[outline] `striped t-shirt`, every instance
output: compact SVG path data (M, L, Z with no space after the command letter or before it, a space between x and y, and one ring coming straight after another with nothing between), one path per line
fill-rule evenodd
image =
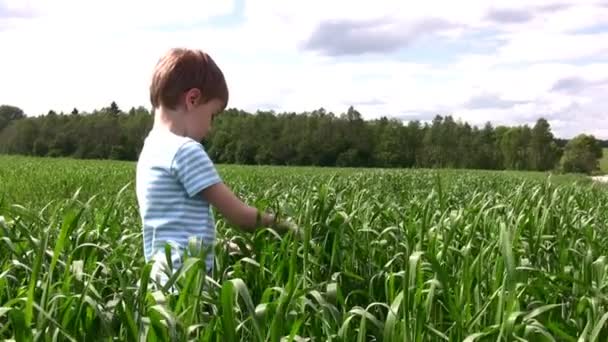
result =
M189 138L176 135L168 131L152 130L146 138L137 164L136 179L136 191L143 228L143 248L146 262L155 259L165 260L165 244L172 245L173 270L180 266L182 256L189 243L189 239L193 237L202 242L202 248L210 249L206 257L207 270L212 271L214 258L213 247L216 238L214 218L209 204L200 193L203 189L221 181L214 165L201 144Z

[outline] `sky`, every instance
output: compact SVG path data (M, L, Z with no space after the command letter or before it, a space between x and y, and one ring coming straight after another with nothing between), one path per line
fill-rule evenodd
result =
M338 114L353 106L368 120L384 116L408 120L430 120L436 115L448 115L475 125L482 125L488 121L496 125L532 125L540 116L548 120L556 137L568 138L584 132L608 140L608 0L426 0L422 1L264 0L178 0L169 2L156 0L0 0L0 103L18 106L29 115L43 114L51 110L69 112L75 107L82 111L102 108L114 101L123 109L141 105L150 108L148 89L153 67L163 53L171 47L197 48L209 53L223 70L230 89L230 107L251 111L264 110L303 112L323 108Z

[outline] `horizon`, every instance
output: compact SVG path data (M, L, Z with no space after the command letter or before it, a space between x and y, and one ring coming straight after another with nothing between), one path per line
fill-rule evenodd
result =
M74 108L87 112L106 107L114 100L120 108L149 107L147 91L152 69L160 55L169 48L179 46L202 49L214 58L226 76L230 92L229 107L246 111L309 112L320 108L339 114L353 106L368 121L384 116L405 121L430 121L437 115L448 116L481 128L487 120L494 126L516 126L533 123L540 117L547 119L556 138L565 139L584 133L602 140L608 140L608 9L607 0L571 0L497 1L491 5L481 0L450 3L432 0L416 4L390 0L373 3L354 3L341 0L326 4L320 1L287 3L276 0L222 0L206 3L189 0L175 2L168 6L158 1L132 1L124 4L116 0L83 4L73 0L44 1L0 0L0 43L7 51L0 62L0 103L19 107L29 116L37 116L50 111L69 113Z
M338 118L342 115L347 113L347 111L342 111L338 112L328 111L321 107L314 110L295 112L267 110L259 110L250 112L240 108L228 107L223 111L237 111L244 112L249 115L255 115L260 113L271 114L276 116L293 114L298 115L307 115L323 109L327 115L331 114ZM480 124L473 124L449 114L444 114L438 113L432 119L424 120L412 119L408 121L404 119L385 117L387 120L395 119L406 125L410 122L418 122L421 124L432 124L433 119L439 116L443 118L451 117L456 123L467 124L473 128L483 129L487 122ZM490 122L493 129L500 127L522 127L526 126L532 129L539 119L547 119L540 116L534 120L529 122L510 125L495 125ZM110 106L94 109L91 111L81 110L75 107L71 110L78 110L77 115L89 115L98 114L104 110L107 110ZM119 107L117 103L118 108L123 115L128 115L131 110L139 110L142 108L152 115L150 108L143 106L133 106L127 109ZM34 118L49 115L51 111L56 115L70 116L72 112L57 112L53 110L49 110L48 112L34 115L24 114L27 117ZM591 133L582 132L571 137L565 137L557 136L551 127L552 132L555 140L572 140L576 135L583 134L589 134ZM366 118L362 116L362 119L367 122L381 119L383 117ZM608 140L598 136L594 136L599 142L603 143L608 142ZM358 111L356 107L354 110Z

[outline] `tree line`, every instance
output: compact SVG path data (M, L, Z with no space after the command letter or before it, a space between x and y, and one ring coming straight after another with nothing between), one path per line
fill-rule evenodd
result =
M582 134L571 140L558 139L553 134L547 120L539 118L533 126L494 126L488 122L482 127L473 126L465 122L457 121L450 115L437 115L431 122L411 121L406 123L397 119L384 117L365 121L357 110L351 107L345 113L337 114L321 109L303 113L279 113L258 110L255 114L236 109L228 109L214 119L212 130L204 143L211 158L218 163L360 167L453 168L504 170L561 170L569 172L592 172L598 169L598 160L602 155L602 146L607 147L608 141L600 141L591 135ZM19 107L6 105L0 106L0 153L40 156L127 160L136 160L145 138L153 123L153 114L144 107L132 108L125 113L113 101L109 106L87 113L75 109L70 113L57 113L51 110L45 116L27 117Z

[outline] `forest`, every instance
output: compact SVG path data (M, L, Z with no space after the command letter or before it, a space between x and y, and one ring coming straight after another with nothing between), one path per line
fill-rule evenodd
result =
M336 114L322 109L300 113L276 113L272 111L259 111L255 113L229 108L215 118L209 135L203 143L212 159L218 163L236 164L292 165L353 167L454 168L499 170L533 170L537 171L558 170L590 173L597 170L603 147L608 147L608 141L601 141L590 135L582 134L569 141L555 137L547 120L540 116L534 125L494 126L489 122L481 128L455 119L450 115L436 115L431 122L405 121L384 117L366 121L355 108L349 107L345 113ZM109 106L90 112L81 112L75 108L71 113L57 113L52 110L45 115L29 116L16 106L0 105L0 153L38 156L98 159L136 160L153 121L153 113L143 106L124 111L113 101Z

